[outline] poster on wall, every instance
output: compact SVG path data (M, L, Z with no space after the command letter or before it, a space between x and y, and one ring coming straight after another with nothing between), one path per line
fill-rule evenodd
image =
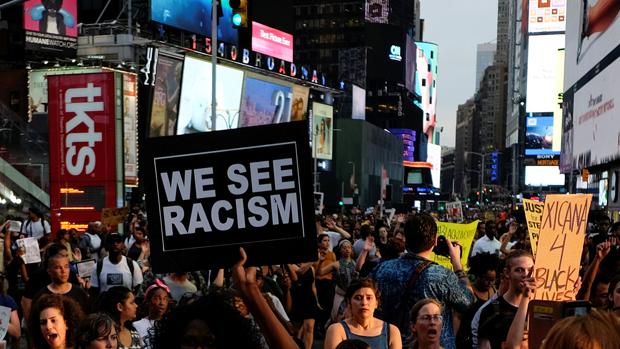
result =
M133 74L123 74L123 136L124 164L125 186L137 186L138 182L138 170L137 125L137 77Z
M308 104L309 88L304 86L297 85L293 85L293 95L290 121L299 121L307 119L308 109Z
M23 24L26 32L25 41L26 50L41 51L57 56L66 57L75 57L77 50L77 38L78 34L77 27L78 23L77 12L77 0L53 1L31 0L24 2Z
M313 144L313 157L317 159L321 159L332 160L332 149L333 145L332 141L333 133L333 107L328 105L316 102L312 102L312 122Z
M151 113L149 131L149 137L170 136L176 134L176 125L178 113L181 85L181 75L183 68L183 61L181 60L166 56L160 53L157 60L155 80L153 88L153 97L151 107Z
M147 139L146 158L151 159L146 166L145 187L147 191L152 263L153 270L158 273L195 270L216 267L230 266L239 259L239 247L243 247L248 255L250 265L280 264L303 262L316 259L316 239L308 130L308 122L291 122L214 132L198 133L184 136L151 138Z
M217 65L216 94L216 124L213 128L211 105L212 94L211 63L198 57L186 56L184 61L178 120L177 125L177 135L215 130L225 130L237 128L239 120L239 111L243 81L243 71L220 64Z
M243 127L272 124L291 121L291 112L293 101L293 84L277 79L267 77L262 75L247 73L244 82L240 115L239 127ZM296 109L297 117L302 109ZM297 108L301 107L298 104Z

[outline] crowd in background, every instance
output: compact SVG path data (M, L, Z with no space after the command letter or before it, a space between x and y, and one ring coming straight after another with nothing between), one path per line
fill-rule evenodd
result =
M408 212L396 214L389 218L376 209L363 212L357 208L332 214L316 215L317 260L299 264L247 267L245 252L241 248L239 262L229 269L182 272L163 275L153 273L150 267L149 231L146 214L136 205L127 219L123 235L99 222L91 222L86 232L63 230L52 233L48 222L38 210L31 209L26 219L8 216L2 222L3 253L1 262L0 305L10 309L10 320L5 340L9 348L311 348L316 340L323 340L325 348L525 348L529 332L524 330L530 296L536 286L531 274L534 264L529 236L522 212L500 209L489 212L466 212L465 221L479 220L466 265L461 264L461 245L447 240L447 252L452 268L448 269L430 260L438 239L436 221L452 220L437 213ZM613 223L605 214L592 214L584 243L579 281L574 285L577 298L589 301L593 310L582 319L568 318L558 323L545 340L544 348L619 348L620 341L620 222ZM37 238L42 262L27 263L26 250L19 241L24 238ZM93 260L89 268L82 268L88 260Z

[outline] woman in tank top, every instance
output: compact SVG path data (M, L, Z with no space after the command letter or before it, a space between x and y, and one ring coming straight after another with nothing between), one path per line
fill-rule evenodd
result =
M379 299L378 290L374 281L367 279L354 280L347 290L345 295L345 299L349 306L350 310L350 316L338 323L332 324L328 329L324 344L324 349L335 349L340 342L349 339L358 339L363 341L369 345L372 349L402 349L402 342L400 332L398 328L379 319L374 317L374 312L377 308Z

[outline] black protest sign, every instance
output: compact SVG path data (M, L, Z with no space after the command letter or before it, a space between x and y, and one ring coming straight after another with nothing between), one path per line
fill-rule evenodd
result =
M311 163L307 122L287 123L179 136L148 139L146 148L148 163L146 182L153 269L159 273L205 269L211 267L230 266L237 260L239 247L244 247L252 264L279 264L316 260L316 237L311 176Z

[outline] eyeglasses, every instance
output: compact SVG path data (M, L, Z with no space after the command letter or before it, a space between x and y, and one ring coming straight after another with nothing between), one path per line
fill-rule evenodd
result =
M433 321L437 322L441 322L443 321L443 317L441 315L437 314L433 315L428 314L426 315L422 315L418 317L418 320L426 322L430 322Z

